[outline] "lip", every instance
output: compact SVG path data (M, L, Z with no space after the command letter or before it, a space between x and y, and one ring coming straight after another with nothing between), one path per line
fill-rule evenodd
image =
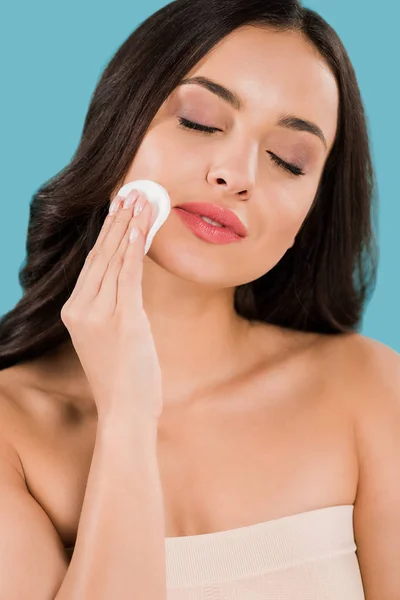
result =
M231 228L218 225L214 225L207 222L198 214L190 212L178 207L174 207L174 211L185 225L199 238L207 242L214 244L229 244L243 240L244 238L235 233Z
M182 209L190 213L206 217L215 221L228 228L241 237L246 237L248 233L247 229L241 220L236 215L233 211L219 205L210 203L195 202L191 203L187 203L174 207L177 208Z

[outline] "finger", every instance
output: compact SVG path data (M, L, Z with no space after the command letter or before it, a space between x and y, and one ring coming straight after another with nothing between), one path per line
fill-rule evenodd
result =
M115 314L129 318L130 311L134 308L143 309L142 285L143 265L145 243L150 227L152 212L151 204L148 201L143 211L136 220L133 220L130 230L136 229L138 235L132 243L128 241L125 250L123 263L118 278L116 295L117 293Z
M84 264L80 272L78 277L73 291L70 297L70 301L76 296L80 289L85 279L87 272L90 267L95 254L97 253L102 244L105 237L108 233L111 227L114 217L113 215L108 215L104 222L98 238L97 239L95 244L87 256Z
M151 210L151 205L144 197L145 203L143 211L131 219L129 226L120 244L118 249L110 261L106 272L101 283L101 286L98 294L93 302L93 305L97 311L106 316L110 316L114 314L118 300L117 294L119 277L125 261L125 255L129 245L129 232L134 224L147 234L150 224Z
M129 222L132 217L132 206L125 208L121 206L113 219L112 223L103 239L102 243L97 250L93 252L93 257L89 262L84 278L76 297L75 302L78 302L83 306L93 301L93 300L99 292L103 278L107 270L109 262L117 251L123 237L128 228ZM138 197L138 190L132 190L127 197L133 200Z
M86 274L91 265L92 260L97 253L101 247L105 238L108 234L113 223L115 218L115 213L111 214L109 213L105 219L99 234L96 241L94 245L87 256L84 264L81 270L75 285L73 292L70 297L70 302L75 297L81 287L86 276ZM114 204L117 208L124 199L123 197L117 195L113 200L112 204Z

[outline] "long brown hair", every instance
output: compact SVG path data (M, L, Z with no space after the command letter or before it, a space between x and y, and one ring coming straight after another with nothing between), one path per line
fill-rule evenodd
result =
M371 158L365 115L356 76L346 51L334 30L315 12L305 8L296 0L175 0L152 15L137 27L115 54L105 69L92 96L79 145L70 163L37 191L31 199L25 263L18 275L23 291L22 299L0 320L0 369L38 357L69 341L69 333L59 317L61 308L71 294L86 257L96 240L108 211L109 200L112 193L122 182L148 128L161 105L190 70L223 38L238 27L249 25L301 32L320 53L336 78L339 90L339 118L336 139L328 157L312 207L297 236L294 245L270 271L255 281L237 287L234 296L235 310L245 318L268 322L292 329L336 334L358 329L365 305L375 285L378 250L372 225L376 185Z

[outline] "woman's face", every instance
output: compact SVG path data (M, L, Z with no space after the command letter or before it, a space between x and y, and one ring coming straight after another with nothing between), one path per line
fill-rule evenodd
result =
M166 222L156 235L145 261L149 258L165 269L181 278L217 287L233 287L257 279L271 269L294 243L294 239L313 202L328 154L334 141L337 126L338 92L335 78L315 49L298 34L245 26L230 34L203 59L185 78L200 77L207 78L228 89L239 97L242 107L238 109L211 91L195 83L179 85L163 104L153 120L132 163L123 183L138 179L151 179L163 185L170 195L172 210ZM174 207L189 202L214 203L232 210L245 224L249 234L237 242L219 245L200 239L182 221ZM321 132L319 136L299 128L280 126L277 121L289 115L313 123ZM217 130L212 134L184 128L179 121L179 117ZM293 173L276 163L280 160L294 166Z

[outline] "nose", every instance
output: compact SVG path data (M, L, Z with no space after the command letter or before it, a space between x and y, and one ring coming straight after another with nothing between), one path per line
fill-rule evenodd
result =
M222 158L220 154L218 161L212 165L207 176L207 182L213 186L220 186L224 187L226 192L239 196L244 199L250 197L255 186L257 157L254 155L257 153L256 149L252 152L246 152L242 151Z

